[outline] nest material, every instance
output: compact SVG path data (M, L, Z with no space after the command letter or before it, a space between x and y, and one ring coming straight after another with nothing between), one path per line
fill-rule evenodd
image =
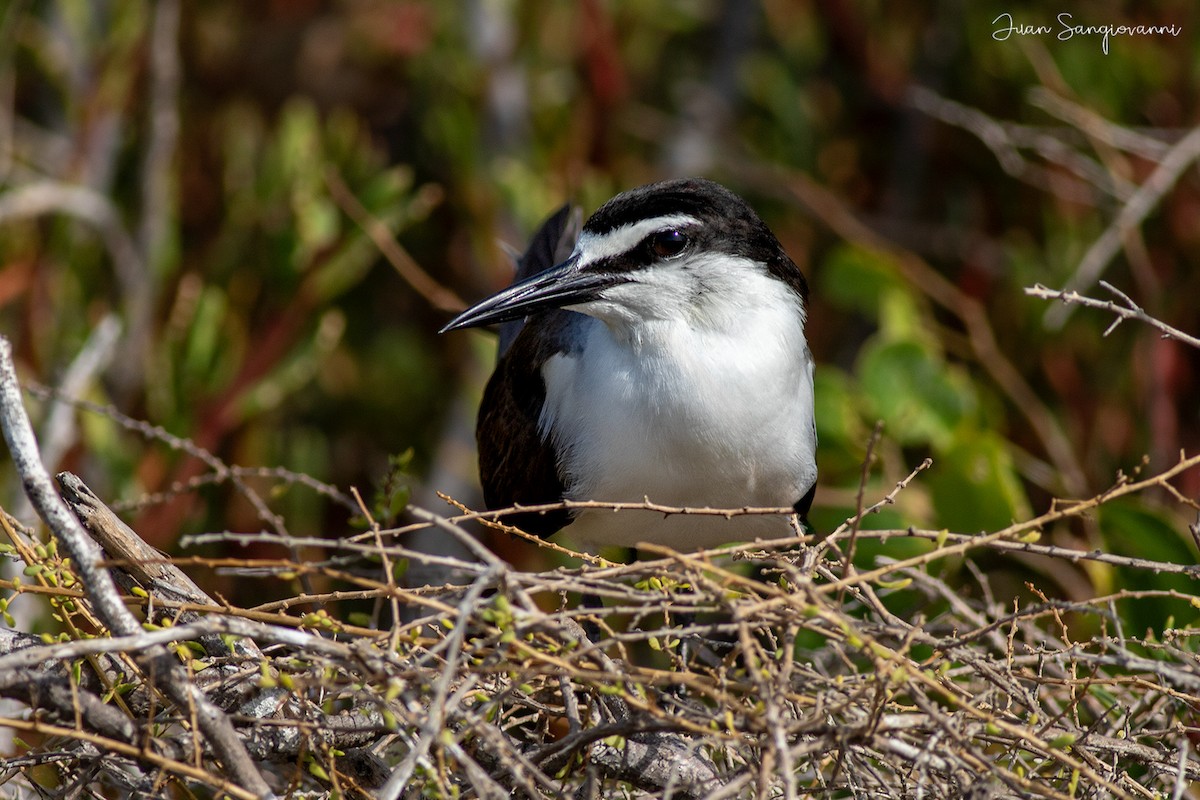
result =
M356 588L241 610L213 602L166 559L156 557L76 478L59 476L72 508L109 554L108 568L147 624L142 632L114 636L97 616L82 577L54 545L40 545L7 522L14 549L30 566L16 590L47 595L67 633L50 643L13 631L4 632L0 691L31 709L2 721L31 744L4 764L6 791L33 798L35 784L67 797L84 797L97 786L109 797L170 797L182 786L254 797L201 731L197 702L180 703L138 653L166 645L191 694L228 720L249 765L276 794L297 797L799 797L1177 797L1200 773L1191 745L1200 699L1196 630L1124 631L1115 604L1149 602L1163 593L1126 591L1090 600L1022 603L996 598L983 571L954 586L943 577L948 565L992 551L1025 550L1045 559L1092 559L1196 576L1192 568L1070 550L1019 540L1050 522L1088 510L1082 503L997 533L972 537L917 531L890 532L925 541L924 553L860 573L843 558L850 540L889 535L845 526L823 542L790 541L690 555L674 553L628 565L591 564L539 573L520 573L473 544L478 562L431 556L404 547L404 531L379 531L345 539L322 564L272 564L275 577L330 575ZM405 589L386 578L403 559L444 569L447 585ZM338 601L375 600L385 629L341 620ZM457 520L433 518L448 534L473 542ZM1106 493L1110 497L1166 482L1171 473ZM602 597L603 610L578 604L581 593ZM352 565L373 558L372 578Z

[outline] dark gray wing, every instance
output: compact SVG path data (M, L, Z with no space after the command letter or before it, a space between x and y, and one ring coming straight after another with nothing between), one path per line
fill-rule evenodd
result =
M488 509L557 502L563 498L564 487L553 445L539 434L538 423L545 400L545 387L540 368L547 358L570 347L568 331L574 314L556 309L536 315L538 336L532 336L525 326L528 318L499 325L499 361L485 390L476 430L481 481ZM570 256L582 226L582 209L566 204L548 218L534 234L526 251L517 260L514 283L557 265ZM548 537L570 522L569 512L559 511L543 514L523 514L505 518L506 522L543 537Z
M530 317L537 325L519 330L509 349L503 353L485 390L477 426L480 476L488 509L506 508L516 504L531 505L557 502L563 498L564 484L552 443L540 435L538 423L545 400L545 386L540 366L555 353L567 351L571 344L570 329L578 321L578 315L563 310L553 310ZM543 537L548 537L570 522L570 512L561 510L542 514L520 514L505 518L506 522Z

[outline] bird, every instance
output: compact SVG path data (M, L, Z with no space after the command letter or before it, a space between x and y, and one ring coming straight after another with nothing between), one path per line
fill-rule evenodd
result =
M455 316L440 332L500 324L500 355L481 402L476 429L481 480L488 509L574 500L707 508L790 507L805 520L813 500L817 478L812 355L805 334L808 294L805 277L769 228L745 200L722 185L702 178L680 178L649 184L620 193L597 209L581 227L566 205L544 223L519 259L513 284ZM795 534L785 515L700 515L574 507L508 517L514 525L544 538L563 530L575 541L592 548L652 543L683 551Z

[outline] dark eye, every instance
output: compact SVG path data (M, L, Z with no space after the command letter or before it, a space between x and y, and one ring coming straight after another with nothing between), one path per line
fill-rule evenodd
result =
M654 233L649 239L649 249L658 258L667 259L678 255L687 247L689 240L685 233L675 229L671 229Z

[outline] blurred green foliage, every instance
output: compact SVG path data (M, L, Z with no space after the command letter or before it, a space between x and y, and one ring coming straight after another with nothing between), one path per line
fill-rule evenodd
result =
M215 2L183 4L164 68L153 34L172 2L9 2L0 12L0 329L15 340L25 373L54 384L108 313L127 326L115 360L87 393L242 465L284 465L340 486L370 487L375 512L390 520L409 493L428 499L421 476L474 481L458 442L472 412L453 398L477 393L489 366L467 337L435 338L447 316L390 269L336 191L341 185L437 280L470 301L506 283L511 268L497 241L518 245L537 222L567 199L591 209L618 190L678 172L702 172L748 196L810 278L822 478L813 523L829 530L852 511L866 445L877 419L885 424L866 495L877 498L927 455L935 464L869 526L995 530L1071 494L1099 492L1147 455L1154 470L1200 445L1198 354L1129 322L1105 339L1106 314L1077 310L1061 330L1044 326L1047 304L1021 294L1033 281L1060 287L1129 194L1155 167L1149 155L1121 150L1037 100L1039 87L1152 141L1176 141L1195 120L1200 9L1182 0L1135 8L1105 3L1076 14L1098 23L1179 24L1179 37L1114 38L1107 56L1095 38L991 37L998 7L975 3L648 2ZM1200 186L1192 169L1105 274L1165 322L1200 332ZM895 246L919 256L959 295L979 304L999 349L1041 406L1029 409L974 351L961 321L892 257L830 229L791 189L797 175L809 175ZM185 482L203 471L192 457L142 442L87 413L65 461L106 497L131 499ZM1094 523L1046 532L1046 540L1184 561L1197 558L1169 496L1154 493L1105 509ZM1062 144L1050 157L1030 146L1005 165L976 135L915 109L906 91L913 84ZM259 528L261 522L226 490L213 490L200 508L173 500L139 509L139 530L165 548L183 531ZM295 486L272 500L296 534L341 530L345 514ZM1073 575L1041 575L1063 591L1132 585L1145 577L1081 566ZM85 215L63 198L38 206L26 192L34 185L85 189L100 211ZM1061 427L1081 479L1074 483L1029 415ZM1053 24L1053 9L1029 3L1011 11L1025 22ZM1013 560L1013 586L1044 567ZM1190 473L1176 483L1185 496L1200 495L1200 477ZM148 292L147 326L137 328L135 294ZM169 202L157 202L146 186L165 176ZM134 261L121 264L120 237L132 244ZM1163 600L1179 620L1195 609ZM890 554L924 545L892 540ZM884 551L864 542L864 563ZM1155 588L1190 589L1165 577Z

